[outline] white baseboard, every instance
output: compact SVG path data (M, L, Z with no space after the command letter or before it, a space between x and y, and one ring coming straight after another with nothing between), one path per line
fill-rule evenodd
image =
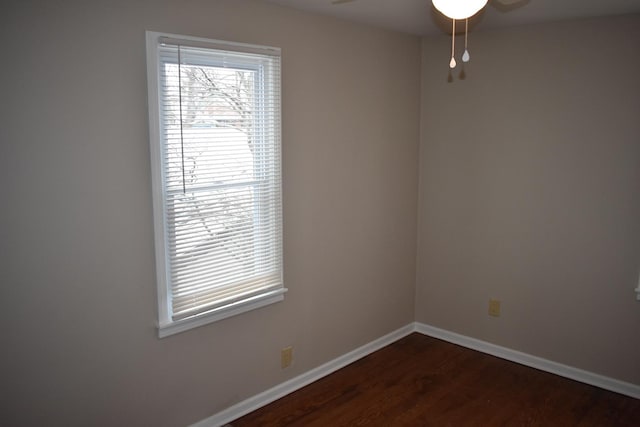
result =
M237 404L210 417L195 423L190 427L219 427L262 407L334 372L414 332L440 339L455 344L527 366L635 398L640 400L640 385L633 384L614 379L541 358L473 338L421 323L416 322L410 324L322 365Z
M562 364L500 346L428 325L416 322L415 327L416 332L488 354L524 365L604 389L635 398L640 400L640 385L633 384L611 378Z
M414 323L410 324L358 348L348 353L296 377L237 404L210 417L195 423L190 427L219 427L245 415L295 391L332 373L380 349L410 334L415 331Z

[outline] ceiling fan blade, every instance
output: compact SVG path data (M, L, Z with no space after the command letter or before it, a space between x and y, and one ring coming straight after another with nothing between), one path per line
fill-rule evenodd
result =
M491 5L498 10L502 12L508 12L522 7L527 5L532 0L491 0Z
M355 1L356 0L332 0L331 4L335 5L347 3Z

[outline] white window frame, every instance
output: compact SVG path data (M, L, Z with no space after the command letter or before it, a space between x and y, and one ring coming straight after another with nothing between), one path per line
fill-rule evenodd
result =
M188 317L175 319L172 312L172 291L169 253L167 239L168 230L166 213L167 191L165 187L163 153L162 109L160 101L161 83L161 65L162 61L159 46L166 42L188 46L223 51L280 56L280 49L276 48L237 43L164 33L147 31L146 36L149 109L150 145L153 201L158 310L158 334L160 338L214 322L283 300L286 290L282 281L282 226L280 222L276 235L272 238L278 240L273 244L279 251L279 265L280 285L276 290L272 287L263 292L249 294L230 303L210 310L197 313ZM280 159L280 73L278 69L276 82L270 82L277 85L277 123L269 123L275 130L274 146ZM278 217L282 219L281 190L281 179L278 173L277 180ZM266 84L263 78L259 83Z

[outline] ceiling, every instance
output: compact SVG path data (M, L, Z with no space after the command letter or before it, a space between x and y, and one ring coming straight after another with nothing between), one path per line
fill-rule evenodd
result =
M369 24L384 28L417 35L433 35L445 33L450 24L431 6L431 0L357 0L340 4L332 4L332 0L263 0L273 3L311 12L328 15L351 21ZM545 22L611 15L634 13L640 13L640 0L517 0L516 8L498 7L497 0L490 0L490 4L474 18L470 25L478 30Z

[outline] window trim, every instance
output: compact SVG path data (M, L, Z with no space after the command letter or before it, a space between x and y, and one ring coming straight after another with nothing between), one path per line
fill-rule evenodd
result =
M152 185L156 274L156 286L158 309L157 325L159 338L165 337L275 303L283 300L287 290L284 286L254 295L181 319L172 319L170 295L172 291L169 281L169 266L166 250L167 223L165 216L165 198L163 186L163 165L160 96L161 69L158 45L162 42L187 45L191 47L201 47L246 53L255 53L281 56L279 48L261 46L149 31L146 31L146 48L150 150ZM280 199L282 192L282 180L280 176ZM282 233L282 224L280 224L280 233Z

